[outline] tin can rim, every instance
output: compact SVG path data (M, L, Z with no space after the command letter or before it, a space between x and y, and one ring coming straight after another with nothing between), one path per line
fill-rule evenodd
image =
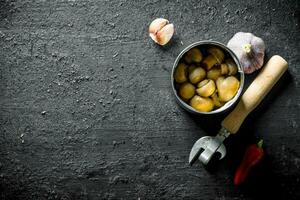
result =
M239 60L234 52L225 45L223 43L215 41L207 40L202 40L204 41L199 41L191 44L184 48L181 52L177 57L173 65L171 75L171 79L172 89L178 103L186 110L192 113L202 115L208 115L221 113L232 107L237 101L240 97L243 90L245 77L244 72L239 61ZM237 93L234 98L227 102L221 107L215 110L208 112L202 112L195 109L182 100L178 95L175 86L174 74L179 62L184 54L191 49L197 46L201 46L202 45L213 45L217 46L229 53L232 58L237 66L238 70L238 72L240 75L240 86Z

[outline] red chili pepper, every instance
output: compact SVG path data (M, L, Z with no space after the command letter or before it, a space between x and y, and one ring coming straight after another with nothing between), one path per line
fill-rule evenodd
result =
M244 182L249 173L252 168L253 167L263 158L264 154L263 147L262 149L263 140L260 140L256 146L256 144L252 144L247 148L242 161L239 166L235 174L234 180L234 184L237 185L239 185Z

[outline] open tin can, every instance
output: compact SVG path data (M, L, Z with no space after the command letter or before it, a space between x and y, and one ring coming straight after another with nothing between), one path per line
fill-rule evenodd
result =
M213 41L200 41L192 44L187 47L179 54L174 63L171 75L171 82L173 91L175 95L177 101L179 105L189 112L198 115L208 115L222 113L226 111L232 107L237 101L241 95L243 89L244 83L244 73L240 63L237 57L233 51L231 50L225 45L219 42ZM217 109L213 110L209 112L202 112L191 107L187 102L183 101L179 95L178 94L178 89L174 79L175 71L178 66L178 65L182 60L186 52L195 47L199 48L202 53L205 56L206 49L210 47L217 47L221 49L227 57L230 57L235 63L238 69L237 76L240 82L239 88L235 96L221 107Z

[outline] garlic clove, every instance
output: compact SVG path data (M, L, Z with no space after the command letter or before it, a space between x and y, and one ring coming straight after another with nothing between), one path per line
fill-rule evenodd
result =
M149 34L154 34L154 35L165 26L170 23L169 22L167 19L162 18L158 18L153 21L151 23L149 27Z
M213 110L214 106L214 104L212 100L212 99L205 97L203 97L196 95L190 100L190 103L191 107L192 107L197 110L203 112L208 112L212 110Z
M227 78L221 77L218 78L216 82L218 92L220 101L226 102L232 99L236 94L239 88L240 84L237 78L233 76L228 76Z
M160 30L157 34L157 43L161 45L164 45L168 43L172 37L174 33L174 26L173 24L169 24L167 25Z
M203 97L208 97L212 95L215 91L216 90L216 86L214 81L209 79L206 79L202 81L198 84L198 88L196 90L197 94Z
M169 21L165 19L161 18L157 18L150 24L149 29L149 36L157 43L161 45L164 45L168 43L172 37L174 33L174 26L173 24L169 24Z

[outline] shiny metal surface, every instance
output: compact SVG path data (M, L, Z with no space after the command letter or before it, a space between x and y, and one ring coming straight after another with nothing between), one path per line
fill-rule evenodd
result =
M223 143L223 142L230 134L225 128L221 128L219 132L215 137L213 136L205 136L196 141L191 150L189 157L189 162L191 166L198 158L204 165L207 165L215 153L218 152L220 153L221 157L219 158L220 160L224 158L226 154L226 149Z

